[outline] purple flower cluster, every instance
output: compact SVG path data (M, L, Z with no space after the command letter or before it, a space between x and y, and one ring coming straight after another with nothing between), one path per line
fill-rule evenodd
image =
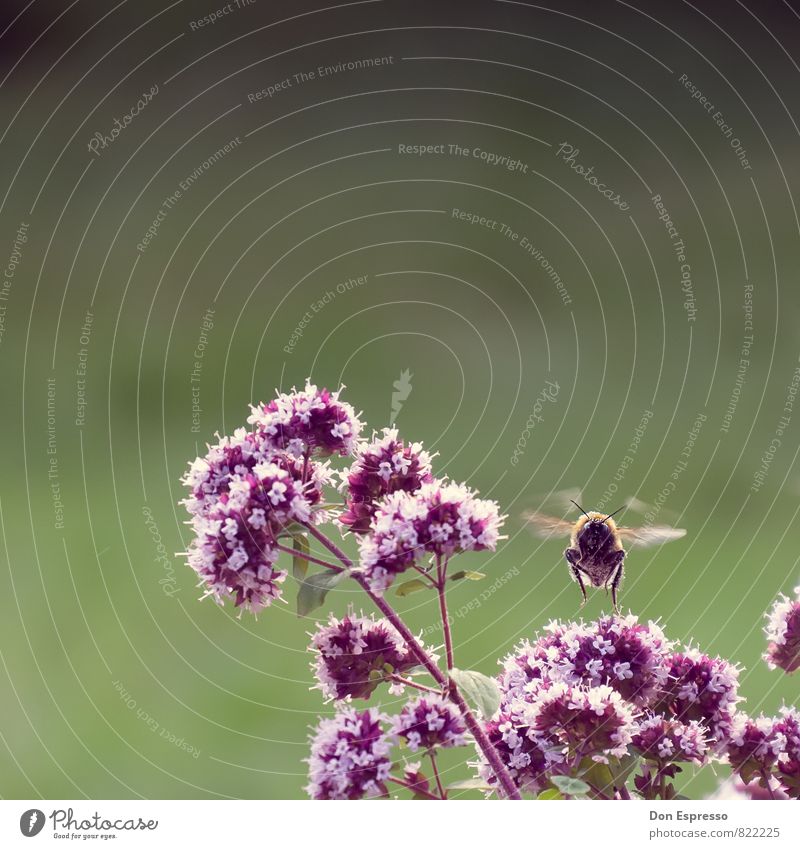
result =
M339 700L360 698L367 699L376 687L391 674L404 674L419 663L410 652L396 630L387 620L355 615L352 611L339 620L332 613L326 624L319 624L313 636L310 648L317 656L312 666L318 682L316 686L321 689L326 698Z
M227 505L220 505L210 518L198 518L196 524L198 535L188 550L188 563L197 573L206 589L203 597L211 596L221 605L226 598L232 598L236 606L256 613L282 596L281 585L287 575L286 571L274 567L280 553L274 546L274 538L263 526L257 528L249 524L246 516L240 511L227 509Z
M658 715L650 715L636 722L636 728L632 738L633 749L639 753L643 759L653 761L662 766L669 763L688 762L703 763L708 751L708 746L705 729L702 724L696 721L685 723Z
M403 743L413 752L462 746L467 744L466 727L460 714L452 704L441 696L430 694L408 702L398 716L387 716L373 708L361 711L341 705L333 717L321 719L312 736L309 763L309 782L305 789L312 799L359 799L369 796L387 795L386 783L390 778L392 743ZM419 771L420 764L407 764L404 775L405 785L427 791L428 781Z
M622 698L618 692L606 685L588 688L571 686L561 681L540 690L538 698L529 705L526 715L531 731L547 744L549 752L556 754L559 758L581 756L605 763L609 756L621 757L626 753L635 729L633 707Z
M587 758L600 763L607 763L611 757L619 758L626 754L636 728L634 707L607 685L595 687L572 686L562 681L549 683L545 681L526 691L524 697L514 697L501 703L499 714L485 724L486 731L519 788L534 793L545 788L552 774L567 774L577 761ZM479 753L478 774L491 785L495 783L493 773L484 757Z
M328 473L324 467L315 466L304 483L304 462L280 453L250 465L255 454L249 454L247 459L223 474L221 465L196 461L187 482L193 487L188 506L193 513L192 524L196 536L188 552L188 564L197 572L210 595L220 601L233 596L236 605L257 612L281 596L280 585L287 572L273 568L279 553L275 546L278 535L293 523L312 522L312 506L321 499L321 487ZM226 445L220 450L227 455L232 449Z
M324 487L331 484L332 472L328 464L289 452L265 427L250 431L240 427L229 437L222 437L191 464L182 481L190 492L183 503L190 515L194 536L187 553L188 563L200 577L206 596L212 596L219 602L231 597L237 607L257 612L282 596L281 584L287 573L274 565L278 559L277 539L298 524L316 523L325 516L316 508L322 503ZM302 398L282 395L279 401L299 409L314 404L305 393ZM306 439L313 440L315 432L310 419ZM329 401L330 395L324 390L316 395ZM298 424L294 433L301 432Z
M430 455L423 450L420 443L406 444L398 438L398 430L385 428L381 437L375 436L371 442L360 444L356 450L356 458L346 475L347 499L346 509L338 521L353 533L364 534L368 532L379 500L395 492L415 493L423 484L432 482Z
M283 393L270 402L253 407L248 422L254 424L271 450L285 450L298 457L314 452L323 457L334 454L345 456L353 453L363 426L353 407L339 399L340 390L333 393L307 382L303 390L292 389L292 393Z
M764 717L752 718L742 713L736 714L732 722L730 733L724 747L724 754L733 771L732 779L720 787L714 798L788 799L800 799L800 711L793 707L783 706L777 717Z
M650 782L677 774L679 762L703 763L725 742L736 712L738 668L719 658L712 659L691 648L678 653L656 622L640 623L635 616L603 616L591 622L550 622L534 641L523 641L503 660L498 682L501 695L500 714L486 724L486 730L521 789L536 792L547 787L548 776L568 771L576 755L602 760L620 757L631 749L653 764L640 779L649 791L661 787ZM483 762L481 776L491 781L491 772Z
M397 575L406 570L426 553L447 558L458 552L494 550L499 537L499 529L503 519L495 502L479 499L468 487L434 479L412 494L400 491L391 494L378 504L372 521L371 533L360 538L360 571L366 575L374 592L380 595L391 585Z
M183 477L182 482L189 490L189 496L181 502L192 516L208 516L221 500L244 482L257 486L259 482L259 471L264 469L264 464L272 462L284 469L291 478L294 486L301 489L303 498L311 507L321 501L323 487L330 485L332 481L332 473L327 463L310 462L306 463L283 452L273 451L259 434L238 428L232 437L222 437L215 445L209 445L205 456L197 458Z
M426 695L405 704L399 715L391 718L391 733L394 738L404 741L412 752L442 748L458 747L466 744L466 727L462 718L452 703L436 695Z
M590 687L608 685L637 707L650 705L664 687L667 679L666 659L671 646L656 623L641 624L634 615L621 617L604 616L595 622L585 623L581 621L563 624L555 621L546 626L544 635L532 644L525 641L503 661L504 670L499 679L501 691L507 696L521 696L532 688L536 690L536 682L543 679Z
M800 711L793 707L783 706L774 726L774 733L783 737L783 749L778 756L776 767L776 775L784 790L791 798L800 799Z
M768 642L768 648L764 657L771 669L779 668L788 673L796 671L800 666L800 587L796 587L795 592L795 599L790 599L785 596L779 597L767 615L767 625L765 629Z
M306 790L311 799L355 799L386 794L385 782L391 769L390 744L381 724L384 717L376 710L371 708L363 711L347 708L339 711L334 717L321 719L311 740L310 756L307 760L309 767L309 781Z
M763 777L765 782L777 762L778 757L785 748L786 739L783 733L776 730L777 720L763 716L755 719L739 712L733 719L728 739L725 746L725 751L729 763L745 784L749 783L753 777Z
M655 711L669 716L673 716L684 722L695 720L703 723L707 730L709 743L724 741L729 733L736 706L740 699L738 695L738 667L719 657L713 659L694 648L689 648L684 651L673 653L667 660L667 680Z
M485 723L485 730L490 741L498 751L512 778L520 789L535 795L547 786L549 779L549 770L555 765L553 753L542 739L531 730L526 714L530 703L518 697L502 704L499 712L494 718ZM479 777L490 785L496 785L496 779L493 772L485 758L480 753L477 764Z
M231 481L240 480L249 475L255 465L265 460L268 454L264 442L253 433L239 427L231 437L221 437L215 445L209 445L206 455L193 461L181 481L189 490L190 494L182 503L191 515L206 515L218 504L220 496L227 494Z

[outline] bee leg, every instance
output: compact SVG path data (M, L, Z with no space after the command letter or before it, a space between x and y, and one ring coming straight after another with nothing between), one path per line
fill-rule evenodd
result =
M587 600L587 596L584 583L582 577L581 572L577 564L580 558L580 550L569 548L565 552L565 557L569 565L571 575L578 584L582 593L582 599L581 608L585 605Z
M610 578L612 602L615 613L619 613L619 610L617 602L617 593L623 574L623 568L624 552L619 552L620 555L616 566Z
M582 579L581 574L578 568L574 566L571 566L571 571L574 578L578 584L582 593L582 601L580 607L583 608L587 601L587 596L584 583Z

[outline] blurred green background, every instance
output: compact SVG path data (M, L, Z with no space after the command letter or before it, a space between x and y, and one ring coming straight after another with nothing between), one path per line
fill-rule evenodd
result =
M301 797L308 729L323 711L305 650L314 621L295 618L291 579L286 600L253 619L204 601L181 557L188 542L179 477L208 439L245 423L249 405L306 378L345 391L373 429L389 424L394 382L409 370L411 390L395 419L403 435L439 452L435 468L499 501L509 537L493 556L464 556L487 580L454 584L450 603L456 611L513 573L454 626L458 665L492 674L500 657L551 619L578 615L579 594L562 560L563 542L539 542L526 531L520 515L564 488L580 487L587 507L617 508L629 495L661 506L656 519L687 528L685 540L628 556L621 604L643 618L660 619L670 637L738 661L748 710L769 712L797 699L797 681L770 672L762 662L764 610L797 583L799 409L785 403L798 366L797 70L787 50L800 29L792 4L768 3L754 10L656 3L357 3L327 10L321 4L252 2L199 27L214 8L205 3L83 3L68 9L54 2L3 4L1 24L0 257L7 272L1 338L3 421L0 719L0 793L6 797ZM563 143L628 205L615 206L557 154ZM435 622L435 601L415 595L396 604L418 630ZM691 277L685 290L672 239L651 198L659 194L683 242ZM97 155L87 148L95 133L106 135L153 85L159 91ZM297 81L296 73L378 57L384 62ZM548 380L560 387L532 427L525 427ZM716 780L708 771L687 781L691 797L708 792ZM332 595L330 610L362 603L352 586ZM487 164L476 150L520 161L515 171ZM400 145L444 145L440 154L402 154ZM582 614L594 617L610 603L596 590ZM498 222L494 229L458 219L455 209ZM137 248L161 209L163 219L143 252ZM715 111L748 155L745 169ZM759 471L778 430L782 430L759 487ZM205 344L198 380L191 382L199 341ZM289 339L307 311L311 317L294 347ZM363 275L363 285L337 292L336 285ZM629 449L644 416L647 423L635 453ZM271 98L255 94L289 79Z

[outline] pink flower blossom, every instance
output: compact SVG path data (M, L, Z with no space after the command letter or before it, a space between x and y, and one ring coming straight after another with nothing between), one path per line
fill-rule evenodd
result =
M399 715L390 717L391 735L398 740L404 740L412 752L437 748L449 748L465 745L467 729L461 716L452 703L436 695L424 695L406 704Z
M345 476L347 491L347 508L338 521L352 532L359 534L367 533L378 502L384 497L398 491L414 493L424 484L432 480L430 455L423 450L420 443L406 444L398 438L398 430L385 428L381 437L374 437L371 442L360 444L356 450L356 459Z
M785 750L786 738L781 731L776 729L776 720L762 716L756 719L741 713L734 715L725 749L728 761L734 771L738 773L744 783L748 785L753 778L761 778L766 782L779 756Z
M708 751L705 728L697 721L683 722L658 715L649 715L637 721L632 740L632 746L646 760L654 761L661 765L669 763L690 762L703 763Z
M695 720L703 723L707 729L709 741L723 742L728 736L736 705L740 700L738 693L738 668L724 659L717 657L713 659L694 648L689 648L684 651L673 653L667 660L667 680L655 710L668 716L674 716L684 722Z
M309 782L305 789L312 799L355 799L386 794L385 782L391 767L389 755L391 747L382 727L384 717L375 709L357 711L351 708L341 709L334 717L321 719L311 740L310 756L307 760L309 767Z
M397 631L387 620L355 615L352 610L340 620L331 614L327 623L318 625L309 648L317 655L312 667L315 671L319 687L327 698L340 700L358 698L367 699L376 687L391 674L401 675L418 665L418 660L410 652Z
M253 407L248 422L255 425L258 432L272 450L285 450L296 456L303 456L308 452L314 452L322 456L337 454L344 456L351 454L356 447L363 424L351 405L339 399L340 390L332 393L327 389L319 389L308 381L303 389L280 394L274 400Z
M394 492L378 504L371 526L371 532L360 539L360 569L367 577L374 592L381 594L391 585L397 575L407 569L427 553L446 558L463 551L494 550L499 537L499 529L503 519L495 502L478 499L467 486L435 480L423 485L416 493Z

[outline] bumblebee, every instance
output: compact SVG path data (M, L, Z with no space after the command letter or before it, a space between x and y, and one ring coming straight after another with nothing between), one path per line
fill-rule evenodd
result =
M555 535L569 536L570 544L564 553L571 576L579 585L583 597L582 606L587 602L586 582L595 587L610 589L614 610L618 611L617 596L623 573L623 564L627 553L622 542L632 546L650 546L681 538L687 534L685 530L662 525L635 528L618 526L613 519L624 507L608 515L595 511L586 512L580 505L570 499L582 514L576 522L555 518L536 512L527 513L524 517L534 533L545 538Z

